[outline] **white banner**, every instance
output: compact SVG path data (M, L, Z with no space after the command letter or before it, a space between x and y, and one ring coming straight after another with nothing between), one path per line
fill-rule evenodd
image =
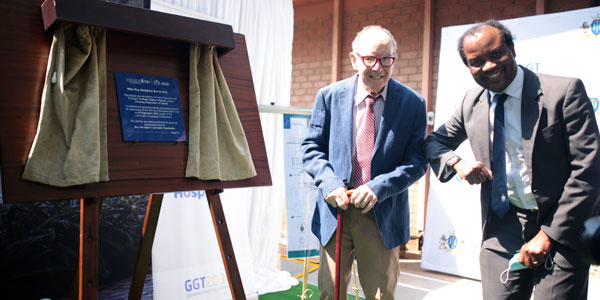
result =
M581 78L594 107L597 120L599 120L600 77L596 73L600 68L600 8L595 8L506 20L501 21L512 31L515 44L516 59L519 64L536 72ZM422 268L449 273L476 279L481 278L478 259L481 240L481 218L479 196L479 186L471 186L456 176L450 182L441 184L431 172L425 236L423 249ZM435 120L436 129L444 123L456 109L468 89L476 85L470 73L463 63L457 52L457 40L472 24L442 28ZM459 155L468 159L474 158L467 142L458 148Z
M307 133L309 123L311 116L307 115L284 114L284 161L286 193L286 217L288 245L287 244L288 258L300 258L305 257L318 256L319 242L311 231L311 220L315 205L315 197L317 193L317 189L309 175L304 171L300 146Z
M153 297L157 300L189 299L193 300L208 299L232 299L232 298L208 204L204 191L168 193L164 195L153 247L152 254ZM257 298L246 228L242 226L230 226L237 223L230 222L228 227L245 293L250 298ZM228 209L225 207L236 204L229 201L221 200L226 214L226 221L240 218L239 214L243 215L242 210Z

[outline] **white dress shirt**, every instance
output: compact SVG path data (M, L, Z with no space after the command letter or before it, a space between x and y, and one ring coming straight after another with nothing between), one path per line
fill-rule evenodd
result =
M508 193L509 202L518 207L525 209L537 209L538 207L531 190L531 179L528 174L523 149L521 125L521 101L524 79L524 71L519 67L517 67L517 73L514 79L508 87L502 93L509 95L504 103L505 125L506 166L507 173ZM490 131L490 149L492 149L493 138L494 112L496 103L492 102L490 105L490 123L489 127ZM490 91L490 102L496 93Z

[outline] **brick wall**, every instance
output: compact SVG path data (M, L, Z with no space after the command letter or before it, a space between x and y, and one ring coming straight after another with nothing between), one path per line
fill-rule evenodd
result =
M422 43L423 27L423 0L343 0L342 37L342 78L348 77L354 74L347 55L351 50L351 43L357 31L367 25L378 24L390 29L398 43L398 59L395 65L393 77L419 92L421 88ZM330 83L332 40L333 0L294 1L294 17L293 66L291 98L291 106L312 107L317 90ZM434 29L433 94L434 96L437 79L437 67L442 27L483 21L489 18L504 19L535 15L535 0L436 0L434 6ZM551 12L559 12L589 7L590 0L547 0L547 9Z
M420 90L422 49L423 6L422 1L378 1L345 1L342 23L342 49L341 78L352 76L355 72L350 64L348 54L351 50L351 45L356 33L364 26L378 24L388 28L394 35L398 43L398 59L395 65L393 77L416 90ZM293 54L292 61L293 65L291 99L291 106L312 107L317 90L331 82L331 74L333 1L326 0L295 7Z
M318 89L329 84L331 76L332 30L333 7L331 1L324 1L302 8L295 8L294 33L292 56L293 70L292 68L291 106L308 107L312 107Z
M364 26L375 24L382 25L391 31L398 43L397 61L394 67L393 78L420 92L422 73L424 0L343 0L341 77L345 78L355 74L348 57L355 34ZM291 106L312 107L318 89L330 83L331 75L333 0L294 1L294 18L293 65L291 99ZM436 0L433 16L434 22L434 45L431 104L430 110L434 110L441 34L441 27L480 22L490 18L505 19L535 15L536 0ZM552 13L578 9L589 7L590 0L546 0L547 10ZM410 189L409 199L411 208L411 236L418 236L417 223L419 188L416 183ZM417 250L417 241L413 240L407 246L409 250Z

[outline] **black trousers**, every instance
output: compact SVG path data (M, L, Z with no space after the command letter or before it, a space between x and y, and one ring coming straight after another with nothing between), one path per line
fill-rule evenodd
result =
M590 266L582 261L582 257L578 250L554 242L551 250L544 264L533 269L526 269L515 271L510 271L506 279L506 274L502 274L508 267L509 261L515 253L520 251L521 246L533 238L539 232L540 227L537 223L537 212L523 209L510 205L509 211L501 220L491 212L487 230L484 235L480 257L480 263L482 282L483 298L487 300L495 299L518 299L529 300L533 291L535 299L549 300L554 299L587 299L589 271ZM506 283L502 282L501 275L505 275Z

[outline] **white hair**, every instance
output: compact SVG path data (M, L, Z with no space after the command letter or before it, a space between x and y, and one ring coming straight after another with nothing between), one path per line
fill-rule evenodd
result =
M375 31L380 32L387 34L392 42L393 50L395 54L397 50L397 44L395 39L391 32L385 28L379 25L370 25L365 27L361 30L361 31L357 33L355 38L352 43L352 52L356 52L359 47L360 40L366 35L370 33Z

